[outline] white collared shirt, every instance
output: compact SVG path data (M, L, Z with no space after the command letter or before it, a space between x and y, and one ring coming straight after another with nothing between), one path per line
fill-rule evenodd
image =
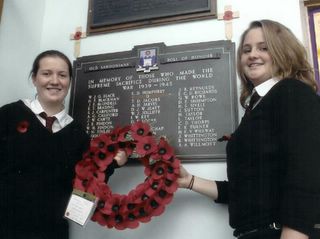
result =
M53 124L52 129L52 131L53 133L57 132L73 121L73 118L69 115L67 113L65 109L64 109L58 113L54 115L52 115L56 117L56 119ZM38 99L32 100L28 99L24 99L23 101L26 106L30 108L32 112L36 115L40 122L45 126L45 119L42 118L39 114L44 111Z
M260 84L253 89L251 96L255 93L253 92L257 92L260 97L260 98L257 102L253 107L254 108L255 108L257 104L261 101L262 97L264 97L270 90L275 84L279 82L279 79L275 78L272 78Z

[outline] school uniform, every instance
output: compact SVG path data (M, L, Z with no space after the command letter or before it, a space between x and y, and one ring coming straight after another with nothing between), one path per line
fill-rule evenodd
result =
M38 101L19 101L0 107L0 239L68 239L68 221L63 217L72 189L74 174L74 168L77 161L81 160L82 154L87 148L89 144L89 137L79 124L75 121L64 111L56 115L57 120L53 124L53 133L46 129L44 120L38 115L42 109Z
M232 135L227 145L227 171L228 181L217 181L219 198L215 202L222 203L228 203L231 227L235 229L234 235L239 238L280 238L281 227L286 226L311 236L318 234L317 224L320 224L320 97L314 93L309 86L295 79L283 79L271 87L265 94L251 112L243 117L239 126Z

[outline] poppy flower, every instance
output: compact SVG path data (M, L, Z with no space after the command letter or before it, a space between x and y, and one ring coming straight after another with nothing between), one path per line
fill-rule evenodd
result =
M75 170L76 174L81 178L86 178L93 177L94 175L98 178L99 178L103 177L104 174L98 170L98 168L93 164L92 163L92 159L88 158L85 158L85 159L81 161L76 165ZM101 178L103 179L105 178Z
M168 192L169 193L174 193L178 188L178 183L175 181L167 179L165 179L165 185L164 190Z
M148 198L153 198L154 196L157 192L156 186L157 188L159 184L158 182L154 182L151 186L150 185L144 193ZM151 187L153 186L154 188Z
M104 226L108 226L107 222L109 218L107 217L110 217L106 215L101 212L102 211L96 210L93 215L92 214L91 220L98 223L99 225ZM110 226L109 228L111 228Z
M121 134L123 130L126 130L119 127L116 127L108 133L106 134L110 139L112 143L118 142L119 141L118 138L120 134Z
M128 220L125 227L122 229L128 228L133 229L139 226L139 224L138 220L134 220L130 219L133 217L133 214L129 214L128 216Z
M123 142L124 142L128 141L132 139L131 136L130 131L131 127L129 126L125 126L124 128L120 128L118 132L118 141Z
M173 193L168 193L166 190L160 189L154 197L155 200L159 203L165 205L169 204L173 199Z
M106 201L110 199L112 196L111 190L109 186L108 185L101 182L99 183L98 183L96 188L94 192L94 193L99 199L100 200Z
M76 31L73 37L74 37L74 40L78 40L81 39L82 33L81 31Z
M151 168L145 168L145 175L152 177L152 179L153 179L157 180L161 178L165 178L165 177L167 173L167 164L166 164L161 161L157 163Z
M123 215L120 214L120 210L123 205L122 206L122 202L126 196L118 194L113 194L111 198L107 201L105 201L105 204L103 210L99 210L103 213L109 216L107 222L108 226L115 227L117 223L118 224L119 224L123 222Z
M151 221L151 215L146 211L145 207L141 207L139 210L139 221L144 222L142 223L146 223L150 221Z
M17 131L20 133L26 133L28 130L30 123L28 121L24 120L25 121L20 121L17 125Z
M90 145L90 149L93 150L99 150L104 148L108 145L113 143L112 142L111 138L109 134L102 134L98 137L96 137L91 140Z
M122 216L124 220L116 225L115 228L121 230L125 229L126 228L136 228L139 224L139 215L137 211L137 204L133 203L133 194L129 194L123 198L121 203L122 205L119 210L119 215L123 215Z
M150 217L154 216L158 216L162 214L164 212L165 208L165 206L160 204L155 200L153 199L154 200L150 200L150 201L146 206L145 208L147 212L149 212Z
M177 178L178 178L179 170L180 169L176 168L179 165L174 166L170 164L168 164L164 162L158 162L154 167L150 168L145 168L145 174L150 176L153 180L157 180L162 179L164 182L164 188L167 192L172 193L176 191L178 186L176 182Z
M98 183L95 192L95 194L97 197L98 198L97 209L98 210L102 213L109 216L111 214L110 209L110 204L108 203L112 198L112 194L110 189L106 184L102 184L100 183L99 185Z
M93 159L95 163L99 166L100 170L101 171L105 171L106 169L111 163L118 150L118 145L116 144L109 144L111 145L107 145L103 148L94 152Z
M132 201L133 203L141 205L145 201L149 199L148 195L145 194L145 193L149 187L149 185L146 181L142 183L140 183L135 189L133 194L133 192L129 192L133 195L131 195Z
M218 139L218 142L228 141L231 140L231 135L224 135Z
M147 193L150 192L150 189L153 189L153 193L151 194L153 199L155 199L159 204L164 205L165 205L171 202L173 198L173 193L170 193L166 191L166 188L165 181L161 180L162 181L158 180L150 179L149 181L150 187L151 188L146 191L146 194L150 195Z
M128 156L132 155L135 149L135 145L130 142L119 142L118 144L118 148L124 151L125 151L126 155Z
M150 129L150 128L149 124L145 123L141 121L139 121L135 123L131 126L131 135L134 140L139 140L144 137L151 134Z
M146 136L142 138L136 143L136 153L140 155L146 155L152 153L150 152L154 152L157 147L156 142L154 138L150 136Z
M128 195L124 195L124 196L121 203L122 203L123 206L121 206L119 212L120 210L120 213L124 215L129 213L133 211L135 207L135 204L133 202L133 195L129 193Z
M171 158L174 154L174 150L173 149L168 143L165 139L164 137L161 137L158 144L158 149L155 154L152 154L152 157L156 159L161 159L167 160Z
M74 188L75 188L82 191L91 193L93 194L95 189L98 182L96 178L94 177L84 178L86 179L80 178L77 174L74 180Z
M81 161L77 164L75 169L76 173L76 177L74 183L74 187L80 190L89 192L93 192L96 186L96 183L100 181L101 182L103 182L105 178L105 174L98 169L93 163L92 165L92 160L88 158L85 158L87 159Z
M233 18L233 12L229 10L224 12L223 20L232 20Z
M173 158L171 164L170 163L167 167L167 171L166 178L170 180L176 180L178 178L180 169L180 162L177 158Z
M115 228L119 230L123 230L127 228L129 228L133 229L137 227L138 227L139 223L137 220L134 220L130 221L132 220L125 218L127 217L123 217L120 215L116 216L118 217L118 221L122 220L120 221L122 222L117 223L115 226ZM132 214L131 213L129 217L128 215L128 218L134 218L136 217Z

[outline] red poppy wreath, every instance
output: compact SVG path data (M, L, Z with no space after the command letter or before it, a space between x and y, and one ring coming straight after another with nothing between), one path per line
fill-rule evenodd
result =
M175 156L173 148L170 146L164 137L160 137L159 141L156 140L148 124L140 121L122 128L118 127L109 132L92 139L89 150L84 155L81 161L78 162L75 169L76 175L74 182L74 188L93 194L98 198L97 207L91 219L103 226L120 230L128 228L132 229L138 227L140 222L146 223L150 221L151 217L160 215L165 211L165 206L172 201L174 192L178 189L177 181L180 163L179 159ZM118 150L124 150L129 157L140 161L144 166L145 181L139 184L132 190L127 195L113 194L110 188L105 182L105 173L111 164Z

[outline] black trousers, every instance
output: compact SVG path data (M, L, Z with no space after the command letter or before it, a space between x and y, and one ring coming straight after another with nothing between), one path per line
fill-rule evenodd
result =
M239 239L280 239L281 234L281 230L267 230L269 231L258 232L246 235L239 237ZM309 236L309 239L320 239L320 230L313 230Z
M239 239L280 239L281 234L281 230L268 230L266 231L260 231L253 233L249 234L239 237Z

